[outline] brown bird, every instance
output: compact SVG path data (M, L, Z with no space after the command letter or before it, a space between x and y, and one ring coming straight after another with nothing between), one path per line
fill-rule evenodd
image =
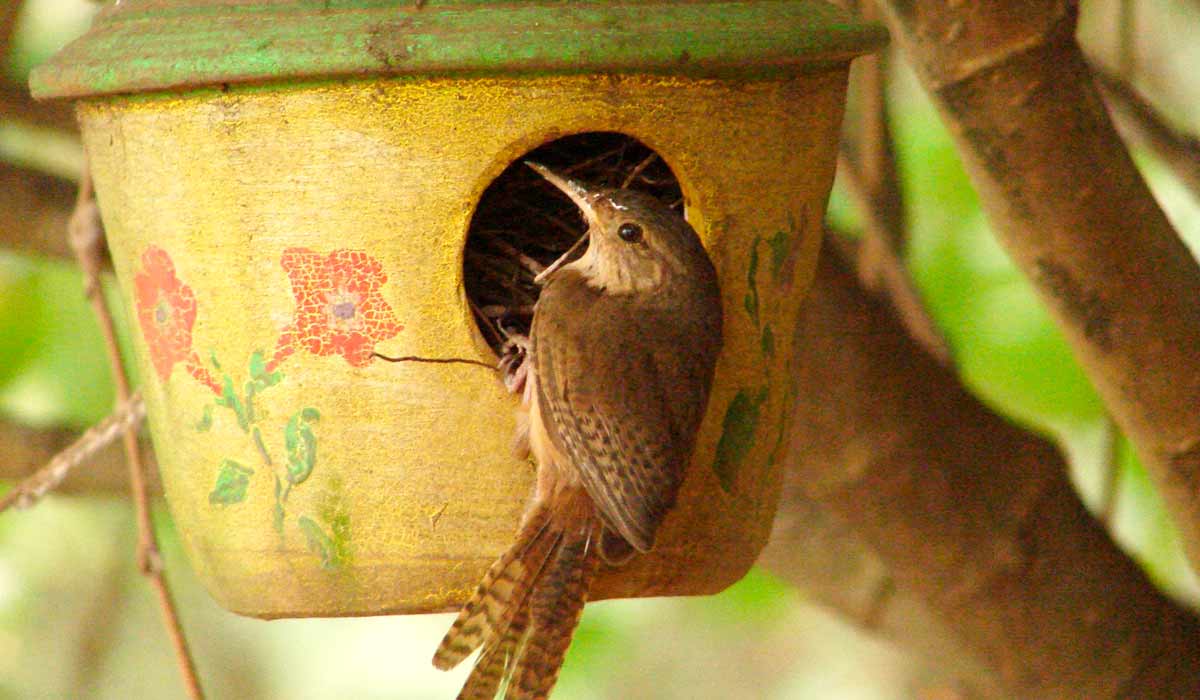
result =
M676 499L706 406L716 359L721 346L722 311L716 272L696 233L683 218L649 195L630 190L587 186L534 163L528 164L577 204L588 224L588 247L581 257L563 265L566 255L538 277L545 283L535 307L526 361L517 372L522 375L528 444L538 463L536 489L514 544L493 564L437 649L433 665L447 671L482 646L482 651L458 698L491 699L506 682L505 699L545 699L552 689L601 560L614 565L652 549L659 526Z

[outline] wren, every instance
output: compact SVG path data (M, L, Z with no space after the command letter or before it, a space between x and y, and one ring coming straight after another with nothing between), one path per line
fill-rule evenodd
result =
M520 430L538 464L535 490L513 545L492 565L438 647L432 663L439 669L451 669L478 648L483 648L458 698L494 698L503 683L509 699L546 699L553 687L599 565L615 565L653 548L659 527L675 503L706 407L716 361L722 345L722 307L716 271L698 236L684 218L653 197L637 191L585 185L534 163L527 163L577 204L588 225L586 251L575 260L547 268L536 304L520 384L525 414Z

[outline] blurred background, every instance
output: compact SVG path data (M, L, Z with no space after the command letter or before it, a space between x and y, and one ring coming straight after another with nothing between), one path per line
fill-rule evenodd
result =
M1160 587L1194 608L1200 601L1200 586L1187 568L1161 504L1127 443L1113 432L1102 405L1036 298L993 239L947 135L916 82L899 59L891 62L888 97L908 224L907 262L925 303L948 341L965 383L997 411L1063 445L1081 494ZM653 599L589 605L559 683L558 698L838 698L872 700L957 697L939 674L806 601L804 593L758 569L722 595L699 599ZM122 494L54 495L31 510L0 515L0 698L183 698L184 693L152 593L135 568L133 512ZM428 664L450 616L257 621L223 612L196 583L176 541L169 516L160 503L156 515L168 571L206 688L213 698L448 698L456 693L466 673L440 674ZM108 414L114 397L99 332L82 295L79 272L66 263L0 249L0 420L26 426L83 429ZM1080 38L1092 58L1127 77L1182 131L1200 134L1200 5L1191 0L1083 1ZM84 0L26 0L19 16L15 44L3 71L8 82L23 85L30 69L86 28L96 6ZM0 115L0 160L71 179L78 176L82 153L73 138ZM1194 252L1200 251L1200 202L1150 153L1134 152L1160 203ZM858 231L859 219L839 185L832 199L830 220L838 230Z

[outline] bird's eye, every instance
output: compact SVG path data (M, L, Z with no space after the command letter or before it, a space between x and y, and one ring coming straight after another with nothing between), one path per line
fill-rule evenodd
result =
M643 236L643 229L639 224L631 222L627 222L620 225L617 232L619 237L624 241L630 243L636 243L642 240Z

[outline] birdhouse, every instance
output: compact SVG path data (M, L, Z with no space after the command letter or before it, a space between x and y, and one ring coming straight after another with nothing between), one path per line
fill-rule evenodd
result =
M849 59L884 42L884 32L822 2L786 0L735 2L544 2L121 0L102 9L90 31L33 73L36 97L74 99L137 356L150 430L168 502L190 561L213 596L229 610L263 618L446 611L460 606L513 535L532 488L534 465L511 450L517 400L489 367L455 362L383 362L374 354L495 363L503 324L526 313L537 291L517 279L558 251L506 231L555 230L576 225L570 212L547 213L518 199L527 186L511 178L531 152L550 166L652 189L673 201L700 235L718 271L724 307L724 344L692 464L652 553L600 573L593 598L712 593L739 579L754 562L770 531L780 487L779 469L795 393L830 388L793 386L790 343L799 305L812 278L833 171ZM529 267L507 276L502 264Z

